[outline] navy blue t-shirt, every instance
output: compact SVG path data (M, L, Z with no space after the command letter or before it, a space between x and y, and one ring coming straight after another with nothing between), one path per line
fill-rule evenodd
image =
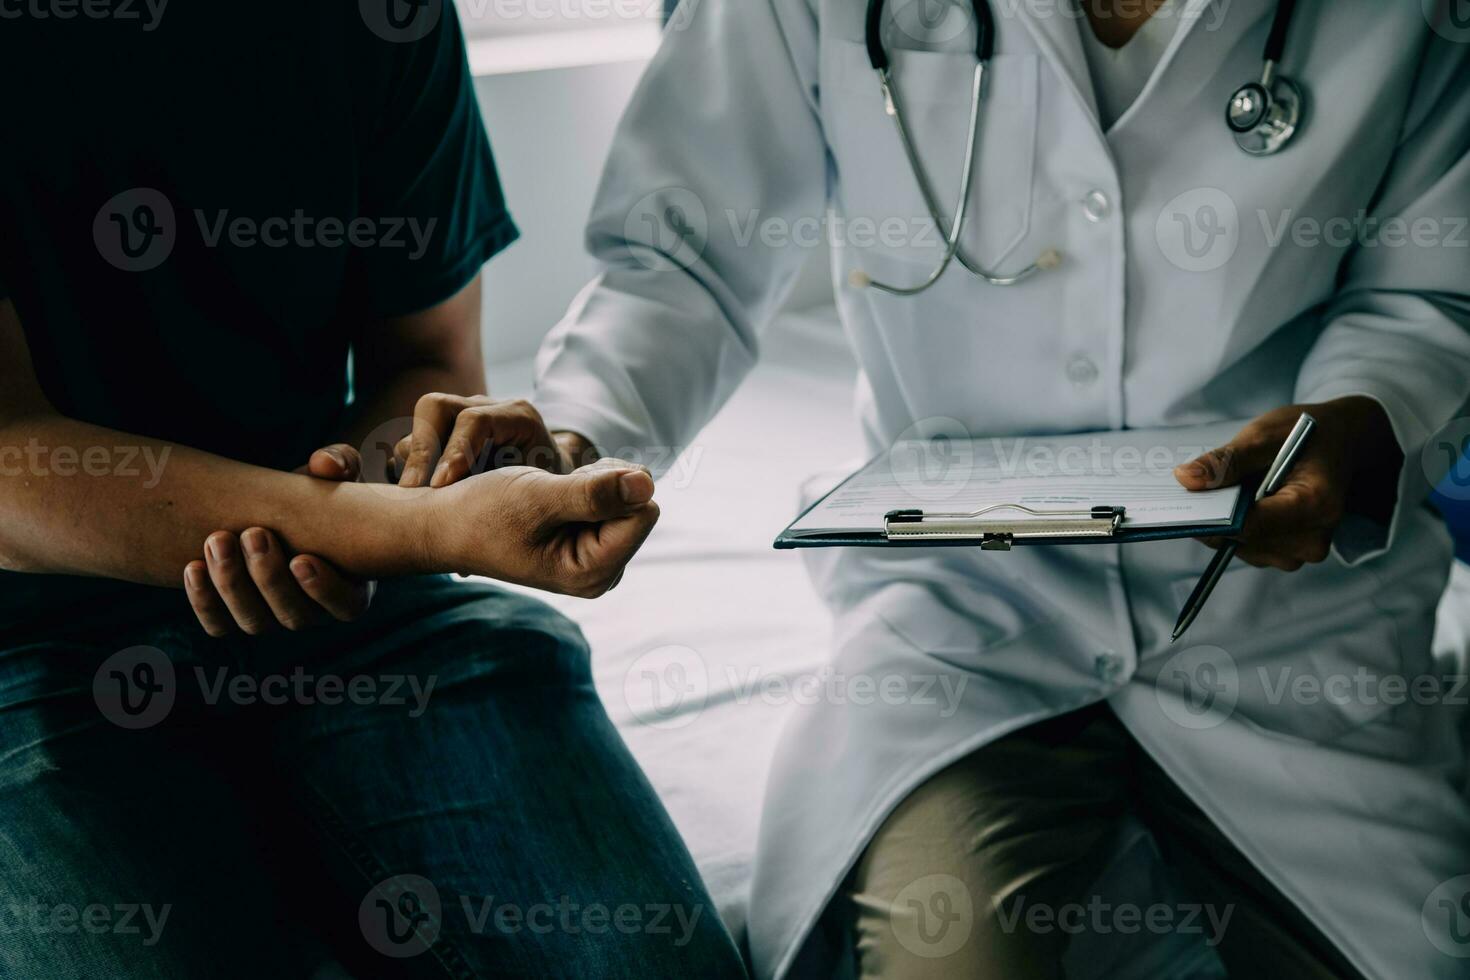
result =
M57 409L70 417L280 469L300 467L314 449L341 436L349 347L383 318L427 309L453 295L518 234L505 208L452 3L346 2L238 5L205 0L174 0L155 19L143 3L125 7L141 17L89 16L84 3L67 19L26 10L0 21L0 92L5 92L0 158L0 296L12 299L25 330L40 384ZM19 595L38 597L36 576L0 575L0 623L15 622Z

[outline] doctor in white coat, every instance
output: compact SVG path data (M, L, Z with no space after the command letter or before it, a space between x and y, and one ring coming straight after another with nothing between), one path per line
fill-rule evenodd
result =
M1184 640L1170 646L1171 625L1211 552L1193 540L1124 547L822 551L811 567L838 620L834 669L845 676L966 679L955 713L915 703L820 703L801 709L784 734L767 792L750 912L750 944L758 976L815 975L846 965L874 976L944 976L1014 964L1013 976L1057 976L1045 916L1006 920L1032 880L1053 914L1065 896L1045 888L1104 844L1094 821L1157 772L1207 829L1181 847L1216 885L1231 878L1238 951L1224 960L1306 976L1461 978L1470 970L1470 814L1455 790L1465 761L1436 688L1429 639L1451 552L1442 524L1423 507L1425 462L1470 392L1470 27L1417 0L1300 0L1278 70L1306 92L1299 132L1274 155L1244 153L1224 116L1233 92L1260 76L1276 0L1174 0L1172 24L1126 106L1102 98L1086 19L1070 0L998 1L961 255L1003 277L1054 249L1062 261L1011 287L988 284L954 261L926 292L898 297L862 283L921 284L939 262L961 182L979 23L965 1L948 13L911 0L889 0L880 33L906 123L946 224L934 227L869 60L863 0L685 0L619 128L587 236L603 268L547 342L540 360L537 402L550 427L620 457L689 443L758 358L760 326L782 302L818 225L837 242L833 272L841 318L861 364L858 413L872 450L930 431L1014 435L1255 421L1229 448L1228 481L1263 471L1303 404L1321 425L1286 491L1251 517L1245 548ZM1088 742L1082 771L1064 753L1100 724L1113 750Z

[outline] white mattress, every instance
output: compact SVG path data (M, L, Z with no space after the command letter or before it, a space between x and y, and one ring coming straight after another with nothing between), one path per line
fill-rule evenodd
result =
M829 621L795 554L771 549L771 540L797 512L801 485L820 473L834 476L861 458L862 449L851 409L855 369L832 311L785 315L766 335L763 361L743 388L658 485L662 522L615 592L593 602L555 597L549 600L581 624L592 646L597 684L611 715L679 826L731 931L742 935L761 798L770 757L791 699L782 684L817 671L828 657ZM1168 968L1133 946L1128 970L1115 960L1118 950L1074 950L1093 976L1206 977L1219 975L1212 959L1171 954ZM1470 658L1470 570L1460 565L1444 608L1441 648L1464 665ZM1121 886L1142 897L1161 887L1145 841L1113 873ZM510 368L491 389L500 394L519 393L525 380Z

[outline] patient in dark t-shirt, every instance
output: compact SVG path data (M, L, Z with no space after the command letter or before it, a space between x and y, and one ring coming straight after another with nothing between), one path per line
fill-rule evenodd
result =
M601 708L579 631L541 602L456 572L589 597L609 589L657 521L650 474L546 428L530 405L487 396L480 348L481 266L514 240L451 3L367 0L257 7L179 2L128 17L117 4L61 12L34 4L0 21L0 89L8 93L0 171L0 897L0 909L32 909L0 946L0 976L302 976L333 959L356 976L499 975L740 976L743 970L673 826ZM546 903L589 909L680 907L687 932L516 928ZM48 924L90 908L134 909L138 929L55 929ZM467 916L489 901L518 915Z

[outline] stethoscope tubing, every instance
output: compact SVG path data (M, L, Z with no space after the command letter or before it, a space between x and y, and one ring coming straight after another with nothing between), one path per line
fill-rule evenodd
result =
M851 276L854 285L873 288L897 296L914 296L932 287L957 258L963 267L992 286L1016 285L1060 263L1060 254L1049 248L1032 264L1014 275L995 276L970 259L959 246L969 203L981 107L985 94L986 72L995 47L995 21L988 0L969 0L976 19L976 68L973 76L963 175L953 221L947 223L941 214L939 204L905 122L896 81L890 71L890 60L882 41L882 23L885 0L868 0L865 21L865 45L870 65L877 75L887 114L893 119L897 134L931 220L945 236L945 250L938 265L923 282L911 287L901 287L879 281L859 271ZM1279 0L1263 53L1262 81L1257 85L1246 86L1269 100L1278 81L1297 101L1291 108L1274 145L1248 148L1244 141L1251 133L1235 132L1241 147L1256 155L1278 151L1294 135L1301 91L1286 79L1277 77L1276 68L1282 57L1298 0Z

